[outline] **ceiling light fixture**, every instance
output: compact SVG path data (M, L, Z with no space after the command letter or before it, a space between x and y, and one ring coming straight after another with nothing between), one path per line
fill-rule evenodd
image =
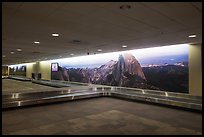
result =
M36 44L40 44L40 42L38 41L33 42Z
M128 46L124 45L121 47L125 48Z
M9 53L14 54L14 52L12 51Z
M52 36L54 37L58 37L60 35L57 33L53 33Z
M69 55L73 56L75 54L72 53Z
M22 49L18 48L17 50L18 52L22 51Z
M103 50L101 49L96 50L99 52L100 52Z
M192 35L187 36L190 38L195 38L197 36L194 34Z
M4 54L3 57L6 57Z

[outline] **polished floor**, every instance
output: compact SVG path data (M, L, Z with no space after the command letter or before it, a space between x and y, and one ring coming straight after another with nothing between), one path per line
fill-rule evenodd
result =
M178 135L202 135L202 114L193 112L159 106L136 102L112 98L104 97L100 97L102 98L97 98L73 101L32 107L29 107L4 111L2 113L2 129L3 135L58 135L56 134L65 135L93 135L97 134L102 135L110 135L114 134L119 135Z

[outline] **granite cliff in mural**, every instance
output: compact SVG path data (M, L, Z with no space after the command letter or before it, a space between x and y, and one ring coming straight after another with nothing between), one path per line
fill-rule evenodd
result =
M188 55L189 51L188 45L184 44L179 45L174 45L168 46L139 49L132 50L120 52L104 53L102 54L79 57L61 59L57 61L59 67L58 71L52 71L52 79L71 81L96 84L116 86L136 88L149 89L154 89L163 91L167 91L185 93L189 93L189 78ZM53 63L57 63L54 60Z
M140 88L153 89L159 89L159 88L152 85L147 84L147 81L140 64L138 61L132 54L128 53L123 53L125 54L120 54L118 58L118 61L111 60L105 64L97 68L71 68L67 69L60 67L59 66L59 71L53 74L52 76L54 79L61 80L78 82L89 83L107 85L117 86L132 87Z
M67 72L66 68L59 67L59 70L56 72L52 72L52 79L56 80L60 80L69 81L70 80L69 77L68 70Z
M117 63L115 75L115 79L118 83L119 86L124 86L128 84L129 82L134 81L133 79L129 79L133 76L135 79L136 80L137 79L141 81L145 81L146 79L141 67L139 63L135 57L131 54L130 53L126 53L122 55L119 55L119 58Z
M114 72L117 70L115 70L117 66L117 61L114 61L112 60L103 65L98 68L93 69L93 73L91 73L90 78L91 82L90 80L90 83L100 84L111 85L117 85L113 83L116 83L115 76Z

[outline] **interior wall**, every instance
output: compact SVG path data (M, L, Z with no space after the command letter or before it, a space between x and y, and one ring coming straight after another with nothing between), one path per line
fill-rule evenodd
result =
M8 66L2 66L2 76L8 76L9 71L8 70Z
M202 62L201 58L202 60L202 55L201 55L202 50L201 48L202 44L197 44L195 45L190 45L189 48L189 93L193 95L203 96L202 95Z
M36 72L35 71L35 67L36 63L27 63L26 66L26 77L31 78L32 78L32 73Z
M48 61L41 61L40 63L39 61L38 68L38 73L41 73L41 79L46 80L51 80L51 63Z
M195 95L202 96L202 61L201 48L202 44L198 44L194 45L189 45L189 94ZM47 80L51 80L51 62L47 61L42 61L37 63L28 63L27 66L26 76L29 78L33 77L32 76L32 73L41 73L41 79Z
M36 80L38 75L40 72L41 74L41 79L46 80L51 80L51 65L49 61L40 61L42 62L28 63L27 66L26 77L31 78L32 78L32 73L36 74L35 75Z

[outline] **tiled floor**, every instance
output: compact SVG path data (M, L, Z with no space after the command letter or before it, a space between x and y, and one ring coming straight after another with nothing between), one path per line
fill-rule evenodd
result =
M3 122L2 126L3 135L14 134L24 135L25 134L29 135L33 134L38 135L44 134L48 135L59 134L67 135L72 134L76 135L81 134L91 135L94 134L118 134L122 135L127 134L140 134L144 135L153 134L157 135L160 134L164 135L175 134L187 135L198 134L202 134L202 114L164 107L154 105L146 104L111 98L105 97L101 97L103 98L98 98L82 100L39 106L11 110L2 112L2 118Z

